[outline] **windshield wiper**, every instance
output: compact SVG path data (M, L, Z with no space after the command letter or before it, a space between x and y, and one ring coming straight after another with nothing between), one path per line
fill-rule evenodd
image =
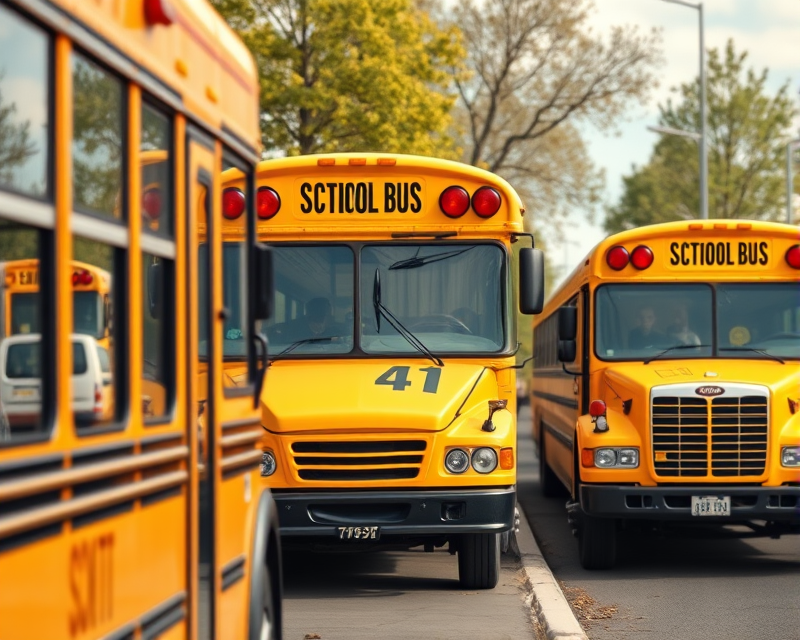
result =
M422 257L416 256L406 259L398 261L388 267L389 270L404 269L412 269L460 255L470 250L474 249L477 245L473 245L464 249L442 252Z
M328 336L322 337L309 338L298 340L290 344L277 354L269 359L270 364L280 357L289 353L298 347L307 344L322 342L328 342L332 341L334 337L341 337L339 336Z
M444 362L436 356L412 333L381 303L381 295L380 272L376 267L373 288L373 305L375 310L377 330L380 332L380 317L383 316L396 331L411 345L427 357L438 366L444 367Z
M781 363L781 364L785 364L785 361L781 358L775 355L769 353L764 350L754 348L742 347L731 347L725 348L721 347L718 351L734 351L741 352L745 351L757 353L762 355L770 359L775 360Z
M652 361L658 359L662 356L674 350L685 349L689 349L708 348L712 345L703 344L698 345L676 345L668 348L643 361L643 364L648 364Z

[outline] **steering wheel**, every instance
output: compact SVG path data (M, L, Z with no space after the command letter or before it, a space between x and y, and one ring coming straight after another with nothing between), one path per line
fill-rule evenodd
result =
M449 331L455 333L472 335L473 332L461 321L451 315L446 314L428 316L412 324L409 329L413 331L420 331L424 332L428 331L439 332Z

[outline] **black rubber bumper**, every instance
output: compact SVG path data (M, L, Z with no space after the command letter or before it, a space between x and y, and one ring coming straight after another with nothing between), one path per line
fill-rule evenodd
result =
M756 520L792 522L800 523L800 487L763 487L699 486L643 487L625 486L581 485L579 497L583 512L591 516L659 520L716 522L715 523ZM731 500L731 516L692 516L691 511L691 496L729 496Z
M278 509L281 537L304 536L338 536L338 527L380 526L380 537L395 535L444 535L456 533L505 532L513 527L516 499L515 486L476 490L380 491L317 492L319 493L272 491Z

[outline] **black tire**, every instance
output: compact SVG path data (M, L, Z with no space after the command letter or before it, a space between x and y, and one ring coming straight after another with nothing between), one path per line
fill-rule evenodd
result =
M617 533L616 520L609 518L597 518L584 515L581 519L581 523L578 534L580 563L583 568L589 570L605 570L612 569L616 563L617 543Z
M276 613L273 592L272 577L268 565L261 563L259 569L262 573L262 590L263 595L262 614L262 625L258 636L258 640L279 640L281 635L278 622L279 617Z
M542 438L538 448L540 487L542 495L549 498L558 497L564 494L565 489L557 475L547 463L545 457L544 442Z
M463 534L460 539L458 550L458 565L460 586L465 589L492 589L498 584L500 569L500 534L488 533L480 533L476 534Z

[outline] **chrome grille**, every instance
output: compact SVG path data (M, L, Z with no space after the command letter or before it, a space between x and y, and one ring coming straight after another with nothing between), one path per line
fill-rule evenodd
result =
M654 462L656 473L662 476L706 476L708 467L708 403L704 398L690 397L665 396L652 399L652 427Z
M291 451L299 479L310 481L346 481L406 480L416 478L419 474L427 444L425 440L390 440L384 441L301 441L292 443Z
M749 477L760 476L765 472L768 443L768 400L766 395L726 395L708 399L691 395L657 396L652 398L651 408L653 459L656 475L664 477Z
M765 471L767 450L768 415L767 398L762 396L745 396L741 397L719 397L712 400L711 432L712 456L711 470L713 476L727 476L760 475Z

